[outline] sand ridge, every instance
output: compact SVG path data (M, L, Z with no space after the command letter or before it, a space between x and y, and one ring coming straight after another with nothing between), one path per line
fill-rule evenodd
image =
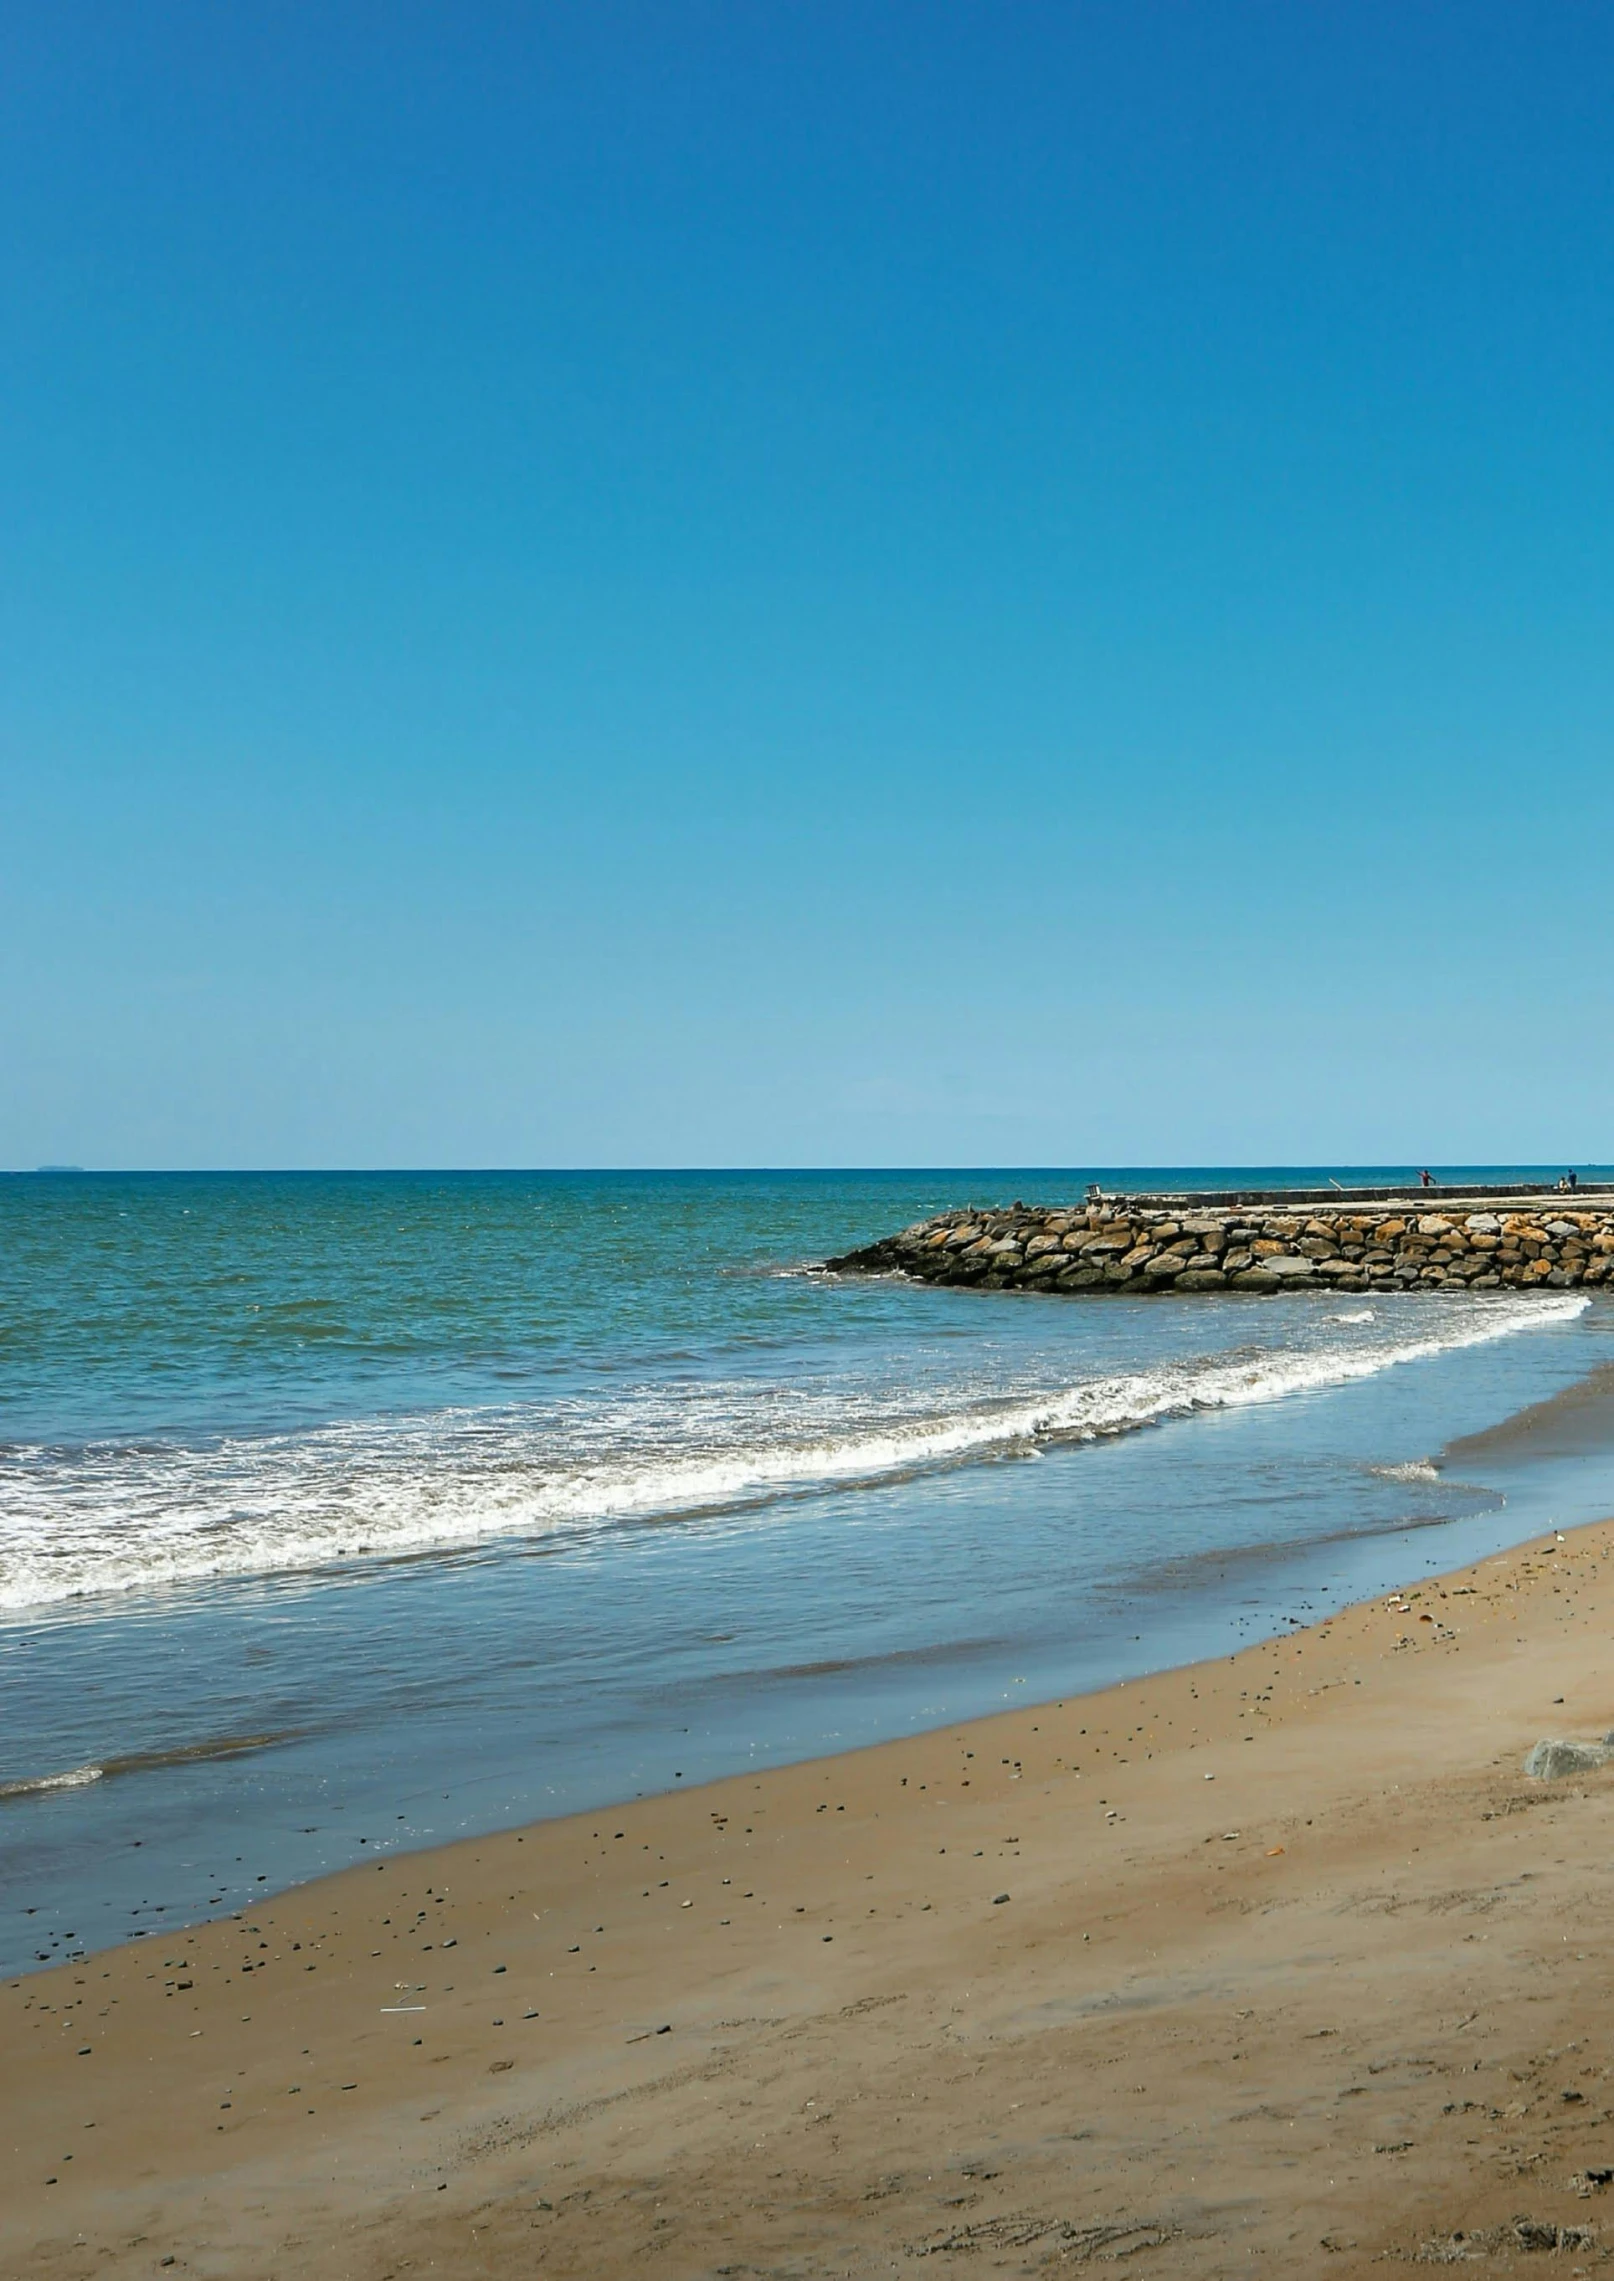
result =
M6 2086L0 2249L7 2273L316 2276L618 2274L650 2258L665 2275L875 2273L920 2257L1013 2273L1112 2261L1159 2273L1363 2271L1386 2256L1508 2264L1546 2244L1587 2270L1604 2259L1600 2169L1614 2170L1610 1905L1614 1874L1614 1773L1537 1786L1518 1773L1533 1740L1614 1726L1614 1525L1523 1548L1219 1661L916 1738L350 1870L221 1923L153 1937L0 1989L0 2079Z

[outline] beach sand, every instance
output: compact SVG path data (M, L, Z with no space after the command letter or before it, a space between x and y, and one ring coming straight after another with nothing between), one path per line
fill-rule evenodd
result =
M1586 2178L1614 2161L1614 1769L1548 1785L1523 1779L1521 1759L1541 1735L1595 1736L1614 1723L1614 1523L1520 1550L1221 1661L892 1744L364 1867L266 1901L244 1918L146 1940L0 1989L5 2124L0 2269L15 2275L381 2276L876 2274L932 2254L940 2271L1027 2273L1116 2259L1144 2274L1366 2273L1376 2262L1467 2251L1499 2268L1552 2240L1571 2271L1614 2251L1614 2196Z

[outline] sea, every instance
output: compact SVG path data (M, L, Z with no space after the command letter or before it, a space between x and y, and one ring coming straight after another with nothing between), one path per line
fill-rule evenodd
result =
M943 1289L823 1271L822 1260L952 1204L1079 1200L1093 1180L1113 1191L1402 1180L1408 1168L1085 1168L998 1171L19 1175L0 1177L0 1962L10 1974L215 1915L354 1861L881 1740L1229 1651L1483 1553L1614 1511L1614 1452L1592 1435L1543 1458L1502 1436L1473 1462L1443 1462L1446 1447L1578 1385L1614 1358L1614 1301L1578 1292L1079 1297ZM1558 1167L1460 1167L1447 1180L1554 1178Z

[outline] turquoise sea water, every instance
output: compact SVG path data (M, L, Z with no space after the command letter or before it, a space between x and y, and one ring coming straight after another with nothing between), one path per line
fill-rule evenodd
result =
M1079 1195L1085 1185L1316 1183L1339 1167L1298 1172L869 1174L85 1176L0 1179L0 1963L7 1968L197 1915L357 1856L898 1732L1204 1653L1543 1526L1614 1509L1614 1474L1599 1455L1461 1481L1429 1462L1446 1443L1570 1383L1608 1354L1614 1307L1573 1294L1079 1300L932 1289L816 1273L816 1261L949 1203Z

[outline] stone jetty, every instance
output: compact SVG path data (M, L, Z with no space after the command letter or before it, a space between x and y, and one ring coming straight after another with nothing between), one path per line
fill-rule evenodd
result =
M1453 1193L1366 1191L1335 1194L1277 1192L1208 1197L1095 1196L1081 1205L952 1210L825 1264L838 1272L897 1273L938 1284L1099 1296L1166 1292L1387 1291L1443 1287L1556 1291L1603 1285L1614 1273L1614 1189L1570 1193L1506 1190Z

